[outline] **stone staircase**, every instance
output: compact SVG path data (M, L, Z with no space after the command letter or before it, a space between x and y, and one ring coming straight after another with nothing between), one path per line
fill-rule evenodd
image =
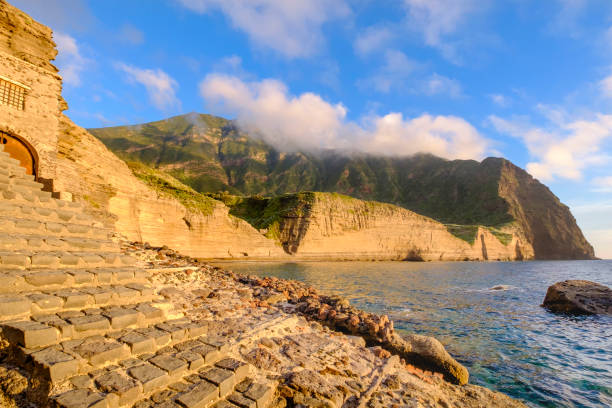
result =
M102 227L86 214L78 203L57 200L21 168L18 162L0 149L0 327L6 363L16 365L30 375L28 399L41 406L72 408L158 407L169 408L239 407L262 408L271 404L274 386L254 382L251 378L255 368L231 356L239 341L216 336L213 329L209 332L209 321L187 317L151 287L148 271L138 266L135 259L122 253L118 245L110 239L112 231Z

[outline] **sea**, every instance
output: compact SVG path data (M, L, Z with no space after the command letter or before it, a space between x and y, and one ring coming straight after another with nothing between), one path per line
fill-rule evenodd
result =
M531 407L612 407L612 316L566 316L552 313L541 307L548 286L556 282L571 279L591 280L612 287L612 261L531 261L527 262L461 262L453 263L385 262L308 262L286 263L248 262L218 263L222 267L241 273L298 280L313 286L325 293L343 295L354 305L367 311L388 314L398 330L437 337L457 360L470 370L470 383L485 386L521 400Z

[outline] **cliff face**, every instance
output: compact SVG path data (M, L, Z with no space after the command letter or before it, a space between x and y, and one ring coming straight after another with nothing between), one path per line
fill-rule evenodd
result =
M91 134L71 122L66 116L61 118L61 131L59 136L58 175L55 185L58 190L71 193L77 201L83 202L93 215L131 240L138 240L160 246L167 245L189 255L208 258L243 258L249 256L267 257L271 256L282 257L286 254L274 241L264 237L246 222L240 219L228 216L229 209L221 202L213 201L207 214L188 208L175 198L162 194L136 178L125 162L119 159Z
M280 243L285 251L296 259L377 260L414 260L437 261L478 260L512 260L533 258L533 247L521 239L514 226L507 226L503 233L484 227L475 227L473 241L461 239L449 232L448 227L436 221L399 207L388 204L364 201L337 194L325 193L300 193L269 199L247 199L248 202L230 203L231 213L249 220L255 226ZM248 218L260 213L260 217ZM253 209L250 213L245 207Z
M225 203L200 194L168 176L152 170L146 174L136 168L131 169L113 154L96 138L63 116L59 138L58 177L55 184L60 190L72 193L75 199L86 204L93 215L130 239L173 247L189 255L202 258L253 259L393 260L510 260L533 257L533 248L518 235L514 226L507 226L502 233L483 227L475 228L471 243L452 234L445 225L405 209L388 204L367 202L331 193L304 193L268 199L225 197Z
M374 200L397 205L447 224L480 225L502 229L512 225L513 233L532 248L536 259L591 259L594 253L568 209L544 186L521 169L504 160L491 158L480 162L469 160L449 161L429 155L396 158L361 155L347 156L336 152L306 153L282 153L253 136L240 131L231 121L208 115L188 114L142 125L97 129L90 130L122 159L138 161L170 174L200 192L228 192L238 195L277 195L302 191L336 192L364 200ZM530 258L528 250L523 256Z
M594 259L594 250L582 233L568 207L561 203L559 199L544 185L540 183L523 170L504 159L486 159L500 167L501 171L499 186L499 194L509 205L509 212L516 221L522 231L525 240L533 244L536 259Z

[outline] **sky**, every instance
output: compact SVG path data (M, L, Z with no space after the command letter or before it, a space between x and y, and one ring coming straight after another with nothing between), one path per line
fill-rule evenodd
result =
M346 149L386 155L408 155L424 151L450 159L481 159L488 156L504 156L547 185L569 207L600 258L612 258L612 1L604 0L89 0L8 0L53 30L59 52L55 62L64 80L64 96L70 107L66 114L84 128L142 123L194 111L235 119L247 130L260 130L266 140L284 150Z

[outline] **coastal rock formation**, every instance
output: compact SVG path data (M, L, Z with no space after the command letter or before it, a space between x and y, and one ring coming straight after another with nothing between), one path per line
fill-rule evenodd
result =
M361 311L350 305L347 300L337 296L326 296L319 294L317 290L300 282L284 280L272 277L260 278L253 276L239 277L239 281L264 290L255 290L254 295L261 299L266 303L275 303L287 300L290 304L295 305L295 310L314 320L336 330L362 337L367 345L374 346L380 346L388 352L399 356L409 363L422 369L442 374L445 379L450 382L463 385L467 383L469 379L468 370L450 356L441 343L434 338L411 334L402 337L394 330L393 323L386 315L378 315Z
M56 140L47 140L51 149L39 159L53 171L52 192L0 145L0 405L8 407L106 408L197 407L234 407L280 408L299 404L333 407L384 407L414 405L478 407L525 407L521 403L501 394L473 385L458 386L443 380L444 373L425 371L376 346L367 348L362 337L349 336L307 318L279 292L265 291L242 282L237 276L163 247L156 251L146 244L122 246L114 225L118 225L130 234L151 237L184 246L203 244L212 246L216 240L231 249L252 245L263 248L270 241L243 219L229 217L229 207L213 200L193 200L198 194L162 177L153 177L148 184L135 177L129 168L86 132L62 116L57 85L43 94L54 103L45 104L62 129ZM354 313L342 324L359 334L363 328L355 314L368 317L366 326L377 338L394 334L389 319L348 308ZM0 0L0 18L7 29L28 32L29 18ZM17 56L22 68L52 58L32 47L36 58ZM28 124L27 118L12 115L14 107L2 105L4 120ZM50 30L35 30L50 41ZM201 220L212 219L207 225L191 229ZM281 246L269 245L284 254ZM2 54L0 60L15 60Z
M508 211L523 234L525 241L532 244L536 259L595 259L594 250L582 233L568 207L562 203L548 188L526 172L505 159L487 159L483 163L489 161L493 167L499 168L499 194L508 204Z
M71 193L74 199L86 205L90 213L131 240L146 242L158 246L168 245L188 255L202 258L247 259L408 260L505 260L530 259L534 257L532 247L520 238L520 231L510 224L499 230L476 226L466 241L450 233L445 225L405 209L388 204L367 202L335 194L314 194L302 213L279 211L278 231L274 235L248 223L248 217L243 217L222 201L200 196L208 205L207 211L196 211L183 204L174 195L164 195L135 176L132 170L93 136L62 115L58 142L57 179L53 184L58 190ZM262 207L260 216L265 214L266 209Z
M228 216L229 209L221 202L210 199L211 207L207 214L191 210L174 198L160 194L137 178L123 161L119 159L98 140L82 128L78 127L67 116L62 116L60 125L58 165L57 166L58 178L54 185L61 191L70 192L76 200L85 204L90 213L129 238L161 246L166 245L180 249L184 254L209 258L244 258L249 256L270 257L281 257L285 254L280 247L265 237L243 220Z
M401 354L405 359L413 364L435 372L443 373L447 379L459 384L466 384L469 379L469 374L467 369L455 360L438 340L432 337L413 334L402 337L410 347Z
M384 157L328 151L316 153L302 152L280 152L264 142L257 135L242 131L235 122L209 115L192 113L145 124L89 130L124 160L140 162L170 174L199 192L227 192L234 195L256 195L275 196L301 191L335 192L368 201L372 200L397 205L445 224L474 225L503 228L511 222L521 243L532 247L534 259L593 259L594 251L583 235L570 211L549 189L520 168L502 158L488 158L480 162L472 160L448 160L425 154L408 157Z
M589 281L583 280L568 280L563 282L558 282L548 288L544 301L542 306L554 312L573 314L599 314L612 315L612 289L604 285Z
M277 210L280 214L278 224L268 227L278 229L278 239L286 252L298 259L319 260L329 259L344 260L409 260L432 261L482 260L512 260L533 258L533 248L520 238L515 228L508 226L503 232L475 226L469 236L462 239L450 233L448 227L434 220L397 206L374 202L366 202L338 194L324 193L302 193L298 198L303 204L288 204L294 207L286 210L282 206ZM273 199L263 210L264 215L268 213L267 208L277 205Z

